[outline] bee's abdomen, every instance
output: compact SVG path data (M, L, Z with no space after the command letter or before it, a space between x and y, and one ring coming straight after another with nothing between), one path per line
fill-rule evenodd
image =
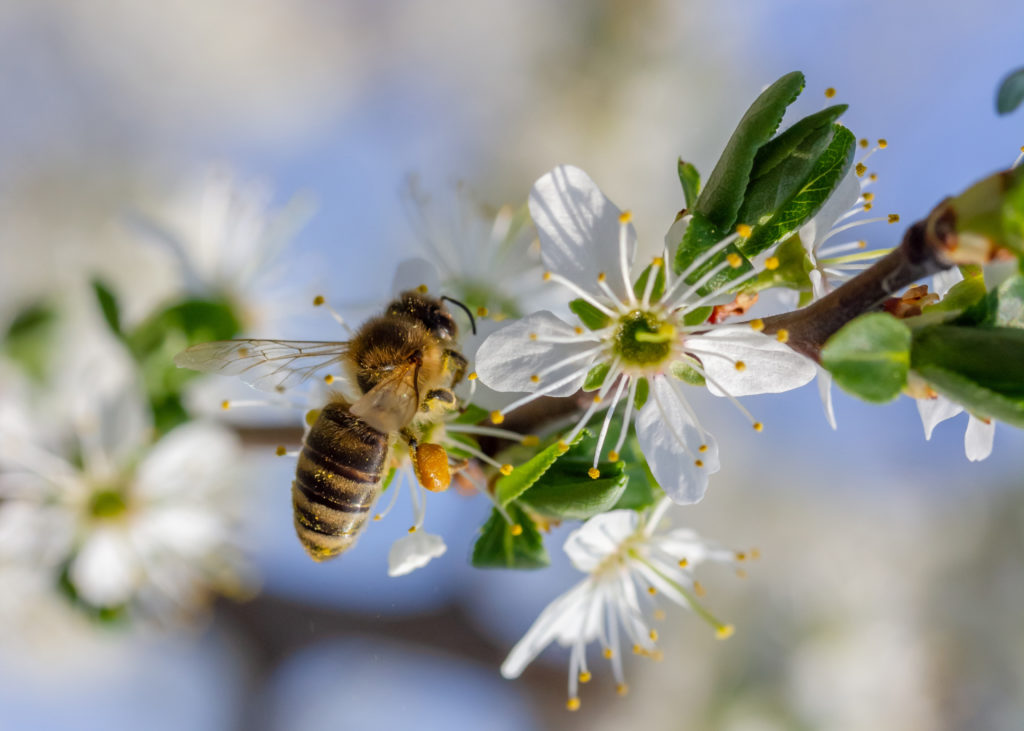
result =
M313 559L320 561L336 556L351 546L366 523L378 493L388 449L388 436L369 427L366 423L350 414L345 404L328 404L322 411L307 436L299 457L292 493L296 532L303 545Z

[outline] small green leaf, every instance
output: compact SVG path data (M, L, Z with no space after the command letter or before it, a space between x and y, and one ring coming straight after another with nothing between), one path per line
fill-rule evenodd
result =
M702 214L695 213L691 219L676 254L673 266L676 274L681 274L686 271L709 249L720 242L726 236ZM732 243L714 255L708 258L686 275L686 281L691 284L698 282L711 270L724 262L731 253L740 257L742 265L736 268L726 267L704 283L698 291L701 296L725 286L728 282L750 271L751 265L742 254L736 244Z
M679 158L677 165L678 176L683 190L685 203L687 209L691 209L695 206L700 190L700 175L695 166L690 163L684 162L682 158Z
M495 493L498 503L504 507L519 497L535 483L560 458L566 453L565 446L560 441L556 441L543 449L529 460L515 467L509 475L500 477L496 482ZM588 432L584 428L569 445L570 448L586 436Z
M807 254L806 248L798 235L794 234L786 238L776 248L773 254L779 261L779 266L773 270L764 270L758 276L743 285L745 291L759 292L774 287L785 287L801 292L810 293L812 288L809 272L814 268Z
M804 78L801 72L791 72L775 82L760 94L741 119L693 208L721 231L729 230L736 222L736 216L743 199L757 152L775 133L787 108L804 89Z
M514 524L509 525L497 510L493 509L489 518L481 530L481 534L474 546L472 557L472 565L479 568L528 569L542 568L549 565L550 560L543 543L543 539L534 522L520 506L514 504L507 507L507 511ZM513 526L519 526L521 531L520 535L514 535Z
M385 478L382 482L381 489L381 493L386 492L389 488L393 481L397 473L397 469L393 467L389 469L389 470Z
M987 294L986 287L979 268L973 273L951 287L939 302L927 306L922 309L923 314L944 313L955 313L962 312L982 303ZM983 309L987 309L983 303ZM984 314L981 319L985 319Z
M570 301L569 306L570 310L578 316L584 325L591 330L597 330L607 326L610 321L609 316L582 298L578 298Z
M548 518L578 520L584 520L611 509L620 498L626 486L628 477L624 472L625 462L600 462L597 468L600 474L595 480L587 474L593 463L588 460L568 458L557 463L518 500L538 514Z
M1024 330L1004 327L983 328L937 325L914 332L912 363L913 369L940 393L961 404L978 416L998 419L1019 427L1024 427Z
M454 421L454 423L461 424L478 424L489 419L489 412L485 409L475 404L470 403L466 405L463 411Z
M599 389L603 384L607 376L610 369L610 363L599 363L589 370L586 376L582 389L587 392Z
M713 310L713 306L707 306L694 309L686 313L683 318L683 326L693 326L702 324L707 321Z
M640 510L653 505L663 492L651 472L631 426L629 435L623 447L621 457L626 464L626 473L628 480L625 489L613 509L627 509Z
M122 336L119 305L114 294L104 283L99 280L93 280L92 286L103 316L105 321L113 333L120 337Z
M646 402L649 394L649 384L646 378L639 378L636 382L637 386L634 398L634 405L637 410L641 409Z
M760 148L756 154L751 175L751 183L770 172L780 163L795 155L800 155L801 148L805 148L807 139L814 136L817 131L830 129L833 123L848 109L848 105L835 105L808 116L795 123Z
M1004 282L995 290L998 302L995 314L995 324L998 326L1024 329L1024 276L1015 275Z
M840 387L866 401L878 403L885 402L897 397L905 384L910 363L911 331L903 322L885 313L872 313L855 318L829 338L821 352L822 365L831 372Z
M1024 100L1024 67L1008 74L1001 83L996 96L996 109L998 114L1005 115L1015 110Z
M658 266L651 292L649 301L654 302L658 302L664 293L665 285L665 272L663 266ZM637 298L642 298L646 289L651 270L654 264L652 263L645 268L634 285L634 292Z
M670 365L670 372L676 378L691 385L703 386L707 384L704 377L690 365L683 361L673 361Z
M49 305L42 303L36 303L22 310L13 320L2 339L2 348L8 357L34 379L41 381L45 380L48 367L51 363L52 347L55 343L55 332L57 317L56 311Z

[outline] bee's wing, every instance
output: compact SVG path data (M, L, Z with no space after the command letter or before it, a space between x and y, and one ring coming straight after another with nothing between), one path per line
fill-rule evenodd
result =
M350 413L361 419L374 429L386 433L398 431L408 425L415 415L419 405L417 386L418 368L416 364L410 363L397 367L395 372L380 382L355 402L349 409Z
M244 382L262 391L281 392L304 382L317 372L343 362L347 357L347 342L294 341L246 339L210 342L195 345L176 355L174 361L178 366L204 372L240 376ZM339 373L334 376L341 379L345 374Z

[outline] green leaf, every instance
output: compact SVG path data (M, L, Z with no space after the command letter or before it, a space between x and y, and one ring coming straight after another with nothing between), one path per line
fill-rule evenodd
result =
M996 96L996 109L998 114L1005 115L1015 110L1024 100L1024 67L1008 74L1001 83Z
M766 223L755 227L750 238L740 244L741 252L748 257L754 257L795 231L818 212L830 196L852 164L856 141L852 132L840 125L833 125L833 136L827 148L816 160L806 181L786 204L777 210Z
M490 415L487 410L475 404L470 403L466 405L463 411L453 422L457 424L468 424L472 425L481 423L489 419Z
M987 262L991 255L990 246L1008 247L1024 261L1024 165L1013 169L993 174L975 183L948 201L948 206L954 216L957 239L956 259L958 263L970 263L979 264Z
M935 313L955 313L962 312L982 303L983 309L987 309L982 302L987 294L984 280L979 269L973 274L965 277L962 281L958 282L950 288L939 302L924 307L921 313L931 315Z
M995 313L995 324L1003 327L1024 328L1024 276L1016 275L1003 282L995 291L997 296L997 305Z
M912 367L939 393L961 404L979 417L994 418L1024 428L1024 330L1004 327L984 328L937 325L921 329L913 334Z
M673 264L676 274L681 274L709 249L720 242L726 236L702 214L695 213L691 219L679 247ZM741 258L741 266L736 268L726 267L708 280L698 289L698 294L703 295L723 287L730 281L750 271L751 266L734 242L693 269L685 278L688 283L693 284L700 280L712 269L720 265L731 254L735 254Z
M634 407L638 410L642 408L646 402L649 394L649 384L646 378L640 378L636 380L637 386L634 398Z
M624 445L621 456L626 465L626 475L628 479L625 489L613 509L627 509L640 510L653 505L663 492L654 477L649 468L635 435L635 431L631 425L629 435Z
M381 489L382 494L388 490L394 479L397 473L397 469L393 467L389 469L389 470L385 478L382 482Z
M603 312L582 298L578 298L570 301L569 306L570 310L578 316L584 325L591 330L597 330L607 326L610 321L609 317Z
M51 362L52 347L54 345L57 313L49 304L37 303L27 307L17 314L4 335L2 341L2 347L7 356L31 377L39 381L44 381Z
M822 365L832 373L837 384L850 393L866 401L880 403L891 400L897 396L905 385L910 363L911 331L903 322L885 313L872 313L855 318L829 338L821 352Z
M513 524L509 525L497 510L493 509L474 546L472 556L472 565L479 568L528 569L542 568L549 565L550 560L543 543L543 539L534 522L520 506L513 504L508 507L508 512ZM518 536L513 534L513 525L521 527L521 532Z
M499 477L495 486L495 495L498 503L504 507L519 497L535 483L560 458L566 453L565 445L560 441L556 441L543 449L529 460L515 467L510 475ZM584 428L569 445L570 448L586 436L588 432Z
M584 520L611 509L619 500L625 489L628 478L624 471L625 462L600 462L597 468L601 474L594 480L588 473L593 461L567 457L556 464L518 500L538 514L548 518L578 520Z
M121 338L122 335L119 305L113 292L100 280L94 279L92 282L92 286L105 321L113 333Z
M799 72L791 72L775 82L760 94L741 119L693 208L721 231L729 230L736 222L736 215L740 208L757 152L775 133L784 115L786 108L797 98L804 86L804 75Z
M657 302L664 293L665 287L665 272L663 266L658 266L650 297L650 302ZM649 276L652 268L655 265L652 263L645 268L634 285L634 292L637 298L642 298L645 292Z
M700 190L700 175L695 166L690 163L684 162L682 158L679 158L677 165L678 176L683 190L685 203L687 209L691 209L695 206Z
M786 238L776 248L773 254L779 261L779 266L773 270L764 269L758 276L743 285L745 291L759 292L774 287L784 287L803 292L811 293L812 286L809 274L813 267L803 243L798 235L794 234Z
M590 369L587 374L583 385L581 389L588 392L599 389L603 384L607 376L610 369L610 363L599 363Z
M686 313L683 318L683 322L684 326L690 326L699 325L707 321L713 310L713 306L706 306L704 307L699 307Z
M773 170L776 166L794 155L801 155L801 149L806 149L806 141L821 130L829 130L834 122L848 109L848 105L835 105L808 116L795 123L760 148L756 154L751 175L751 186L757 180Z
M707 384L704 377L690 365L683 361L673 361L670 365L670 372L676 378L691 385L703 386Z

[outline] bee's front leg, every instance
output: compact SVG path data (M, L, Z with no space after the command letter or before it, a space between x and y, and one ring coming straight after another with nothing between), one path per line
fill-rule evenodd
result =
M444 351L444 369L452 372L452 378L451 385L453 386L460 382L464 377L469 366L468 360L459 352L455 350L449 349Z

